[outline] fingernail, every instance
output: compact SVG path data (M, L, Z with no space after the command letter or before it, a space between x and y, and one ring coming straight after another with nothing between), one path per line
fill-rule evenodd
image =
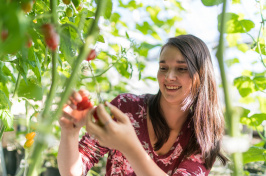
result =
M107 101L105 101L105 105L109 107L113 106L110 104L112 103L110 103Z
M70 105L73 110L77 109L77 106L73 104Z

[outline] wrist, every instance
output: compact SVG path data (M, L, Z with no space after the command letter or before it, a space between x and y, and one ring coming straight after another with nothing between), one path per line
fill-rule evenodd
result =
M61 132L61 138L79 138L80 127L79 129L73 129L71 130L67 129L63 129L62 127Z

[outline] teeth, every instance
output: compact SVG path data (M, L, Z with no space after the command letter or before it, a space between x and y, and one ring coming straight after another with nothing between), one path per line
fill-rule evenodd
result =
M167 89L172 89L172 90L181 88L178 86L166 86Z

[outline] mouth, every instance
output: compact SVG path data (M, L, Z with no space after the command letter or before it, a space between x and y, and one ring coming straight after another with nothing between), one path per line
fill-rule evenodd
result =
M165 85L166 89L169 90L177 90L181 88L183 86L179 86L167 85L169 86Z

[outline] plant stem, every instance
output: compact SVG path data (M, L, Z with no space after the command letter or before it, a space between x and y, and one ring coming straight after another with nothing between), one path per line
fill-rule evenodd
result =
M3 134L6 127L3 123L1 123L0 137L1 142L2 140ZM1 120L0 118L0 122L2 122Z
M16 94L17 89L20 81L20 71L19 71L17 79L15 86L14 92L13 93L13 97L11 98L14 98Z
M227 1L225 0L223 2L223 8L222 12L221 25L219 43L218 49L216 55L217 59L218 59L220 71L223 87L225 105L226 113L225 111L226 116L226 120L229 131L230 136L234 137L239 136L240 133L239 128L239 118L236 113L233 113L232 106L230 100L230 95L227 82L225 71L223 58L224 52L224 39L225 27L226 18L225 20L226 9L226 5ZM233 171L232 175L237 176L243 176L243 172L242 153L233 153L232 155L233 165L232 167Z
M57 76L57 52L55 51L53 52L52 53L52 82L49 94L48 95L42 115L43 118L47 118L47 116L50 110L50 108L52 104L52 102L56 92Z

